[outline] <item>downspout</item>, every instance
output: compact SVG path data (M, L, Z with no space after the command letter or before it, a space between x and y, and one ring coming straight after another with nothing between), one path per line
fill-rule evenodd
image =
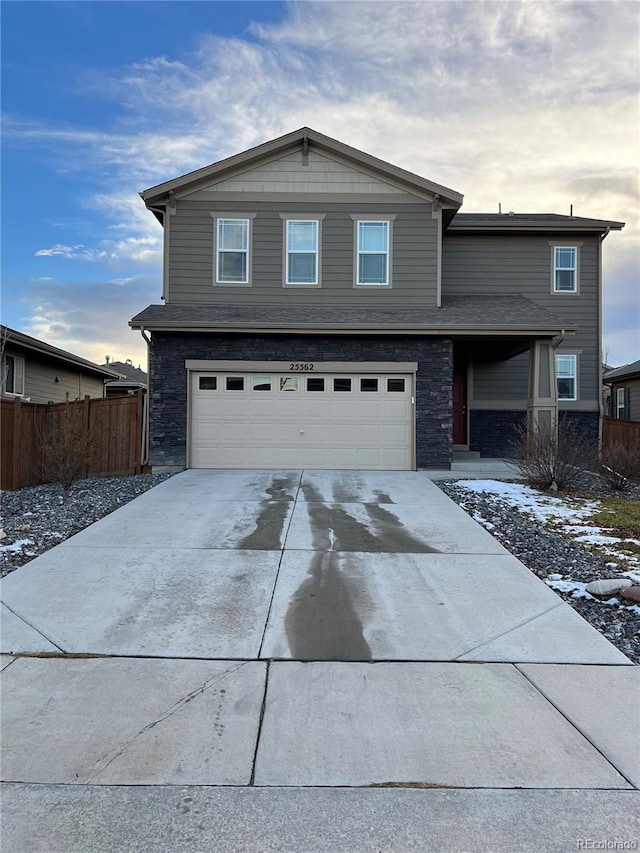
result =
M141 436L141 465L148 465L149 439L149 403L150 389L148 383L147 391L144 396L143 409L143 418ZM146 333L144 328L140 328L140 332L147 345L147 356L148 377L150 377L150 345L151 341Z
M608 226L599 238L598 253L598 338L600 349L598 356L598 396L599 410L598 433L598 448L601 449L602 443L604 415L603 396L603 354L602 350L603 342L603 324L602 320L603 302L602 279L602 244L610 230Z

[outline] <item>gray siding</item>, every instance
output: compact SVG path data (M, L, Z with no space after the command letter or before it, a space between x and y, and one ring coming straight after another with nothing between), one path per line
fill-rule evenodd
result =
M179 200L170 225L168 303L193 304L279 304L316 305L323 304L370 307L398 305L409 306L435 305L437 296L437 221L432 217L430 204L403 204L394 209L389 205L358 203L343 204L332 202L322 206L299 202L210 202ZM279 213L323 214L321 260L322 288L283 288L283 223ZM252 260L252 288L213 285L214 265L213 212L257 213L253 221ZM349 215L357 213L396 217L393 223L392 267L392 288L354 289L354 224Z
M553 235L482 235L446 234L443 243L442 295L485 294L520 294L543 306L568 323L579 327L576 334L566 336L557 352L578 354L578 403L560 403L561 408L580 408L581 403L598 401L600 392L599 377L600 356L598 327L599 315L599 239L588 235L574 235L558 239ZM505 401L526 398L528 375L528 354L503 362L474 364L472 397L474 401ZM568 245L579 245L579 294L551 294L551 268L552 250L549 240Z
M102 398L104 394L104 384L101 378L84 374L78 369L59 367L25 356L25 379L24 396L30 398L31 402L40 403L74 401L88 395L93 398Z
M628 419L632 421L640 421L640 379L629 380L612 384L611 393L611 416L617 418L617 410L616 393L617 389L622 388L626 389L629 401L629 412Z

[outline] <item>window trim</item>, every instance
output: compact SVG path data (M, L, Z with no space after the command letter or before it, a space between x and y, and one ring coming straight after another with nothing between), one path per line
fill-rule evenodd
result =
M574 242L570 243L555 241L548 241L551 248L551 257L550 261L551 267L551 273L550 290L553 295L557 295L574 296L579 294L580 290L580 250L583 244L582 242ZM574 288L571 290L560 290L556 288L556 270L569 269L568 267L558 267L556 264L556 253L558 249L572 249L575 253L574 280Z
M17 397L23 397L25 394L25 357L9 353L5 353L2 359L2 394L6 396ZM8 377L8 366L6 360L9 358L13 359L14 365L13 376L14 374L14 389L16 382L16 375L20 380L21 390L17 391L15 390L9 391L6 386ZM20 371L16 370L16 365L20 365Z
M354 223L354 252L353 275L353 289L388 289L392 287L393 248L393 224L398 214L349 214ZM359 283L360 236L360 223L366 222L383 223L387 225L386 282L377 284L371 283Z
M322 222L327 214L319 214L307 215L299 213L286 214L281 212L279 215L283 222L283 232L282 243L283 247L282 264L282 286L286 288L322 288ZM316 281L311 283L299 282L288 282L288 257L289 253L288 242L288 222L312 222L316 223Z
M252 287L252 264L253 254L252 250L253 236L253 221L258 213L234 212L215 212L209 211L213 221L213 285L217 287ZM246 281L238 282L225 281L218 278L219 262L219 252L218 239L219 223L224 220L231 220L247 222L247 244L246 255L247 253Z
M579 399L578 376L579 369L577 353L568 353L562 352L555 354L556 393L558 402L574 402ZM566 376L561 378L572 378L574 383L574 395L571 397L561 397L559 392L558 383L559 378L558 367L558 359L565 358L572 359L573 367L573 376L569 377Z

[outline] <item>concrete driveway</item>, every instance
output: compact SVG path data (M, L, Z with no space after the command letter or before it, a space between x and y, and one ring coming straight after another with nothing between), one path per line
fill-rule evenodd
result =
M438 489L424 472L190 471L177 475L10 575L2 582L3 725L3 840L10 850L327 850L551 850L542 837L574 847L579 837L634 838L638 832L640 671ZM492 847L475 830L492 813ZM153 829L139 819L140 802L154 816ZM346 829L342 840L325 825L335 819ZM425 848L425 831L442 842Z

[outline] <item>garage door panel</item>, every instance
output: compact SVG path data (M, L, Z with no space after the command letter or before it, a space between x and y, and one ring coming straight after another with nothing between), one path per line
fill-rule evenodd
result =
M393 386L404 388L401 392L388 391L387 375L373 376L316 374L312 377L274 375L261 378L254 373L235 372L232 376L244 379L242 391L229 390L225 374L192 374L191 389L190 463L192 467L239 468L277 468L286 467L329 468L408 469L412 467L413 409L411 400L412 376L393 375ZM271 390L251 390L259 385ZM350 386L351 391L334 390Z

